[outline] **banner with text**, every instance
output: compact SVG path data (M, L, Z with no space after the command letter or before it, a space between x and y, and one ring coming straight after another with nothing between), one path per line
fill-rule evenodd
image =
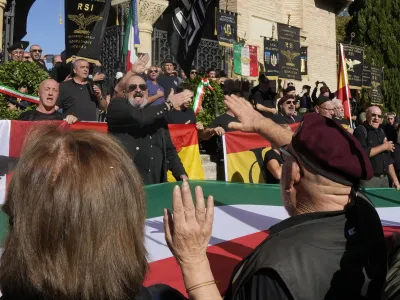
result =
M254 133L247 133L236 131L232 132L227 132L223 137L224 148L225 180L231 182L254 183L265 183L266 167L264 162L264 158L267 151L271 149L271 143L259 135ZM289 125L293 131L297 128L299 123Z
M278 23L278 38L279 60L279 77L283 79L288 79L301 80L301 60L300 33L300 29L296 27Z
M84 58L91 62L97 62L100 58L100 53L103 40L103 36L106 28L111 2L111 0L69 0L65 1L65 42L67 62L71 60L73 56Z
M217 10L216 15L216 31L218 40L220 45L228 47L233 47L233 44L237 42L237 14L233 12L225 11L221 10Z
M265 73L268 79L273 80L277 79L279 75L279 59L278 46L278 42L279 41L270 39L264 38L264 61Z
M364 64L362 74L362 87L367 89L371 88L371 67L364 59Z
M371 88L370 92L371 104L376 104L381 105L383 104L382 85L382 69L380 68L375 67L371 67Z
M343 44L345 54L347 69L349 85L351 89L358 89L362 88L363 83L362 81L364 61L364 48L362 47L347 44Z

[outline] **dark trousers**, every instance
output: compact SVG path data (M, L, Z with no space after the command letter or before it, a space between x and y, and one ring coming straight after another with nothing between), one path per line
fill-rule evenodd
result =
M363 188L389 188L389 179L387 175L382 175L380 176L374 176L372 179L368 180L361 180L361 182L360 186Z

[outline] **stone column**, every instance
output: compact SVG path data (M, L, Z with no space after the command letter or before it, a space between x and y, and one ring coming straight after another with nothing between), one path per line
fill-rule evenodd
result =
M151 64L152 58L152 39L153 25L161 15L168 6L168 1L162 0L139 0L138 7L139 12L138 17L139 21L138 28L139 26L140 45L137 52L149 54L150 58L149 65Z
M4 10L6 6L7 2L7 0L0 0L0 51L2 51L3 41L3 34L4 16Z

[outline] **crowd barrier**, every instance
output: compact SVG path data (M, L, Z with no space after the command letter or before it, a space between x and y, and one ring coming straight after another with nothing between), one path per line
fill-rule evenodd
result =
M282 205L279 185L229 183L213 181L190 181L192 191L197 184L203 188L205 196L213 195L215 200L215 217L212 235L208 249L208 257L215 277L218 282L218 287L222 293L226 290L233 269L239 261L249 254L260 242L268 236L267 228L288 217ZM184 288L181 274L178 266L165 243L163 225L163 207L171 208L172 202L172 190L175 183L156 184L144 187L147 197L146 244L149 255L149 269L145 284L164 283L171 285L184 293ZM400 201L399 192L392 189L368 189L364 191L376 206L382 221L386 234L390 235L393 231L400 231ZM0 217L0 235L2 242L8 231L8 218L1 212Z

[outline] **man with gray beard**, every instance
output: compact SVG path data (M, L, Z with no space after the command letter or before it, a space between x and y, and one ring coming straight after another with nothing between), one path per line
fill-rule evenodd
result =
M193 95L191 91L186 91L176 94L171 93L168 97L165 103L146 107L148 100L148 91L146 83L142 77L138 76L131 76L127 81L124 92L125 97L112 99L108 107L107 120L109 131L112 134L120 141L131 156L142 177L145 184L155 184L167 181L167 171L171 170L176 180L188 179L186 173L174 146L170 136L165 118L170 110L174 108L178 108L182 105L190 102Z

